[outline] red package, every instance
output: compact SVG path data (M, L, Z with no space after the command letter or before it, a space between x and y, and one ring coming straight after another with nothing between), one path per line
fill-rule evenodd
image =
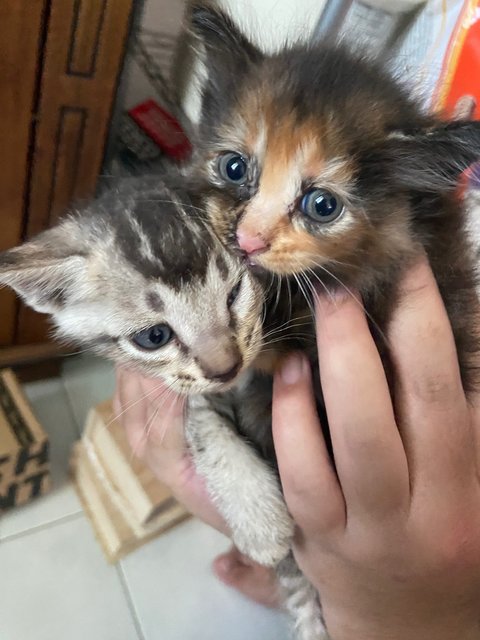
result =
M175 118L156 103L153 99L148 99L127 112L136 123L158 146L165 153L176 160L182 161L188 158L192 149L190 142L187 137L180 124Z

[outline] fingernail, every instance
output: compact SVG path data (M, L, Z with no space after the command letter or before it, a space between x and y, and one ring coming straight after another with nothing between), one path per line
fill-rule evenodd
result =
M333 298L334 298L336 302L342 302L348 298L349 297L353 297L353 293L352 293L344 287L339 285L332 290Z
M280 374L283 382L288 385L292 385L297 383L303 375L303 371L304 361L303 357L298 354L294 354L290 356L282 366Z
M355 299L355 293L339 285L327 292L319 290L317 291L318 295L316 298L316 310L324 315L328 315L337 311L338 307L344 303L347 299Z
M340 282L336 286L329 287L328 291L319 289L318 292L320 298L328 303L331 302L337 303L343 301L352 295L351 291L344 286Z

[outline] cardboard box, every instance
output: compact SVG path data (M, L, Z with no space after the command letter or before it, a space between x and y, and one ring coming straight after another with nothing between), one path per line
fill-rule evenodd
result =
M47 435L34 415L17 379L11 370L0 370L0 513L16 506L23 504L44 493L50 488L49 450L49 441Z

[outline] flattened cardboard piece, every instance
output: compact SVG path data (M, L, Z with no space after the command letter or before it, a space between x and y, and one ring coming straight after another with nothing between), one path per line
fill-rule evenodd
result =
M36 418L22 389L17 379L11 370L0 370L0 513L13 507L21 505L46 492L51 487L49 464L49 441L47 435Z
M131 510L125 508L124 504L117 495L111 493L112 487L102 474L98 476L98 471L83 443L79 442L75 445L72 456L72 470L76 489L85 511L91 522L96 537L108 561L114 563L127 554L188 518L189 514L184 507L175 501L171 495L165 503L165 509L145 525L132 521Z
M129 502L135 521L145 525L163 510L165 504L171 497L169 490L156 478L152 472L139 458L135 456L127 440L125 430L121 424L115 420L111 401L107 401L91 409L88 417L83 439L86 448L90 443L92 456L98 461L109 480L114 486Z

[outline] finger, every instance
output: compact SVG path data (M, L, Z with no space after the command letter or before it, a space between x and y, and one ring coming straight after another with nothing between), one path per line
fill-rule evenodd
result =
M143 436L143 426L146 422L148 418L147 406L137 400L142 396L141 379L139 375L121 367L117 367L116 372L116 386L113 406L115 418L124 427L130 447L135 454L142 458L144 452L145 444Z
M389 330L392 359L395 369L397 382L395 392L397 411L409 461L413 481L422 475L431 485L441 489L456 479L463 479L463 473L470 473L473 437L470 431L467 404L462 384L454 338L447 314L432 272L426 261L422 261L409 270L402 283L399 304L393 315Z
M166 386L164 382L157 378L147 378L138 373L125 369L118 368L117 373L117 404L121 407L117 418L124 425L130 445L137 456L143 457L147 447L158 446L175 451L179 455L178 448L183 449L183 401Z
M334 299L317 298L316 309L317 339L322 387L325 401L337 470L346 502L347 514L370 514L377 518L407 505L409 500L409 486L407 462L401 439L395 421L391 398L382 363L379 354L369 330L362 305L353 295L345 296L339 292Z
M304 356L295 353L286 361L280 373L275 376L273 395L272 424L275 447L281 480L286 501L292 516L300 528L306 531L326 530L344 525L345 507L342 493L328 454L318 417L312 387L309 363Z
M116 383L114 393L112 400L112 407L115 415L119 415L122 410L121 387L121 383L122 379L123 369L119 367L115 367L115 377Z
M160 446L167 452L178 458L186 454L186 447L184 435L185 398L163 387L161 394L155 397L152 403L149 421L145 429L146 435L150 446Z
M180 444L183 450L183 428L185 405L186 399L175 392L163 381L157 378L149 378L141 376L141 382L143 402L148 406L148 424L143 427L150 443L154 445L160 445L166 448L177 448Z

